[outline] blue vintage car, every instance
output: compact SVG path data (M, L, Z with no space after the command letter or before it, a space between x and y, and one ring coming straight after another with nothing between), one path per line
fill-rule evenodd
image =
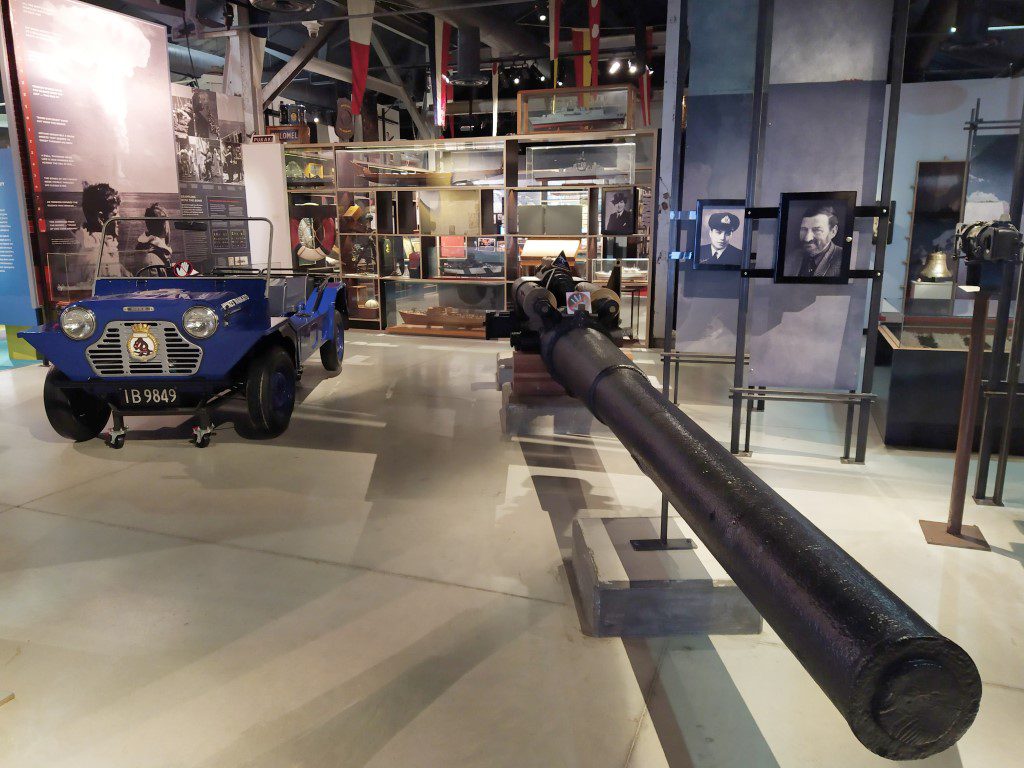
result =
M347 325L344 287L335 272L295 272L242 265L211 265L200 271L187 262L146 263L129 273L116 254L103 254L102 246L92 296L67 305L57 321L19 334L52 364L44 384L44 407L51 426L64 438L82 442L99 436L112 415L108 444L118 449L124 445L126 415L185 413L199 416L193 443L200 447L208 446L213 430L211 408L228 397L242 396L247 407L235 428L246 437L265 438L280 435L289 425L303 362L317 351L326 370L340 372L344 350L344 329ZM200 229L224 220L188 220L181 228ZM153 221L153 217L111 219L107 225L131 221Z

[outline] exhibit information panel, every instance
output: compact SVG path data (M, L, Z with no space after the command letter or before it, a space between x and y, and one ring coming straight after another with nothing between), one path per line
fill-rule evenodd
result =
M210 218L241 218L247 216L241 146L244 136L244 112L241 98L174 83L171 87L174 127L175 154L181 201L181 215L185 217ZM184 257L196 267L213 258L219 264L248 264L249 250L248 229L244 221L211 225L207 230L186 231L184 239Z
M91 289L100 250L118 253L117 258L103 258L108 274L130 274L145 261L149 248L148 232L141 222L126 223L103 236L103 223L115 216L141 216L159 209L167 216L179 214L178 184L174 160L166 28L74 0L11 0L4 4L12 30L14 76L24 121L25 151L30 163L31 205L38 251L43 256L53 301L69 301ZM167 249L175 253L183 248L181 232L168 233Z
M17 136L11 121L10 83L5 57L0 54L0 325L29 326L37 323L35 289L20 177L21 172ZM7 48L2 26L0 25L0 52Z

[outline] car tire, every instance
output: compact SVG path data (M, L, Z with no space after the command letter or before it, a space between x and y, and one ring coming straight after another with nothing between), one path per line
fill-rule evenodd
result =
M44 410L51 426L62 437L79 443L99 437L111 414L111 407L103 400L79 389L66 389L59 385L69 381L68 377L55 367L51 367L45 378L43 393Z
M334 315L334 336L323 344L320 348L320 355L323 366L328 372L341 372L344 349L344 342L343 319L342 314L336 309Z
M294 408L297 378L295 364L288 352L280 346L275 345L266 349L254 357L248 367L245 390L248 417L245 431L255 438L263 439L277 437L287 429Z

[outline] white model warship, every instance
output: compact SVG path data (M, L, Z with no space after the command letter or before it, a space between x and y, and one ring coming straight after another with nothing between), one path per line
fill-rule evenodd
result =
M536 130L549 130L553 131L576 128L599 128L622 123L625 117L625 112L623 108L615 106L595 106L591 107L571 106L570 107L534 117L530 117L530 124Z

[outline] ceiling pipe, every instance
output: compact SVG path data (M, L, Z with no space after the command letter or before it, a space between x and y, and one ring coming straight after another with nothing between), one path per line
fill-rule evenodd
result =
M480 40L480 29L474 26L462 26L458 30L457 66L451 77L452 83L463 86L481 86L487 84L490 80L490 75L481 71Z

